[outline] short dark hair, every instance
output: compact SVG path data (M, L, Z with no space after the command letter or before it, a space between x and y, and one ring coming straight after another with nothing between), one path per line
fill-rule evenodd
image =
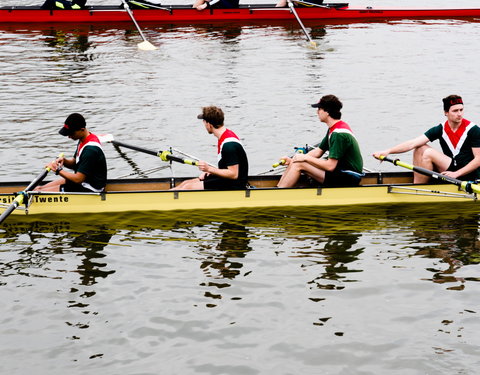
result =
M320 108L327 112L328 112L329 116L336 120L340 120L342 115L341 112L343 105L339 99L334 95L326 95L321 98L318 103L311 105L315 108Z
M202 107L202 113L197 116L198 119L202 119L209 123L215 128L217 129L224 125L224 115L223 111L219 107L213 106L208 106L206 107Z
M444 111L447 112L449 111L450 107L457 104L462 104L463 106L463 101L460 95L450 95L445 98L442 99L443 103Z

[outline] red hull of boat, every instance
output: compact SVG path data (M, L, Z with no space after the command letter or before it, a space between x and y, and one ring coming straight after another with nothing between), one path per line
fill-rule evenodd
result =
M165 6L166 9L132 10L137 21L153 23L191 22L235 21L278 20L295 20L294 15L286 8L276 8L272 6L257 7L252 5L251 7L246 6L236 9L219 9L200 11L185 7ZM302 20L379 20L400 19L471 18L480 17L480 9L385 9L363 8L346 8L300 7L295 9ZM85 10L58 10L22 9L14 7L0 8L0 24L7 23L88 23L92 24L122 22L132 22L125 10L117 8L95 7Z

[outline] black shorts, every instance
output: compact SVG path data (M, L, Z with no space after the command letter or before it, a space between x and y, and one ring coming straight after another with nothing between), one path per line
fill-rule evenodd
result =
M325 178L323 186L333 187L344 186L357 186L360 184L361 178L352 174L340 171L334 170L333 172L325 171Z
M68 181L64 184L60 185L60 192L91 192L93 191L84 187L80 184L73 183L69 181Z
M213 175L207 175L204 180L204 190L241 190L246 189L246 183L242 185L238 180L232 180L223 178Z

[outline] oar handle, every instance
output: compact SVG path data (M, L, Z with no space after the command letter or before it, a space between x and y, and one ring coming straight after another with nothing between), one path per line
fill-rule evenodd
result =
M276 168L280 166L281 165L285 165L286 161L285 159L280 159L279 161L273 164L272 165L273 168Z
M175 156L172 155L170 151L159 151L159 157L164 161L173 161L177 162L194 166L198 166L198 161L189 159L182 158Z

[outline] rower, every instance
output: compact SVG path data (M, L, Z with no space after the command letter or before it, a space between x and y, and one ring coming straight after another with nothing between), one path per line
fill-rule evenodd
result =
M319 146L305 154L296 154L292 157L282 157L288 167L282 176L277 186L281 188L294 187L303 173L319 182L324 186L358 186L362 176L363 162L358 143L349 125L341 120L341 113L342 103L335 95L325 95L317 103L310 105L317 110L317 115L319 120L327 125L328 131ZM327 160L321 157L328 151L329 152Z
M103 191L105 187L107 178L107 168L106 159L98 137L87 129L85 119L81 114L73 113L66 118L64 125L60 130L58 134L68 137L73 140L78 140L77 148L72 158L68 158L61 157L49 163L46 167L62 178L53 181L37 188L36 191L73 192L95 192L99 193ZM71 168L73 172L64 171L64 167Z
M241 190L246 189L248 181L248 159L244 148L236 134L232 131L224 126L224 114L222 110L215 106L202 107L202 113L196 117L202 120L206 130L209 134L213 134L217 139L217 148L218 168L211 165L204 161L198 161L198 167L203 173L197 178L186 180L171 190Z
M207 8L216 9L227 9L238 8L239 6L239 0L196 0L193 5L192 8L196 8L197 10L201 11Z
M85 9L87 0L46 0L44 4L41 7L41 9L48 9L50 10L55 9L74 10Z
M423 134L394 146L385 150L374 152L373 156L380 160L390 154L399 154L413 150L413 164L418 167L439 172L443 175L456 179L467 181L474 181L480 178L480 128L474 123L464 118L464 106L462 98L457 95L450 95L442 99L443 103L444 114L447 120L429 129ZM418 173L414 173L414 183L427 183L431 177ZM428 144L436 140L439 141L442 151L436 150Z

